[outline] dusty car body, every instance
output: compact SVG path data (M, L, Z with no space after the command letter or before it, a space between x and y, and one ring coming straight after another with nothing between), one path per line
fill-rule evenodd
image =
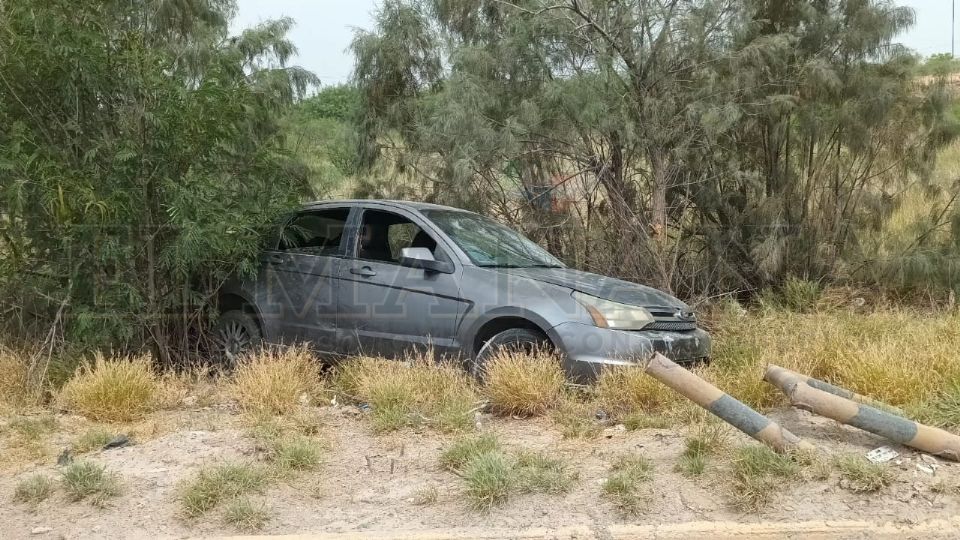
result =
M257 340L273 343L309 342L317 352L332 357L362 354L395 357L419 349L458 359L475 372L492 353L501 347L543 345L558 350L571 380L592 379L603 366L635 363L657 351L680 363L707 359L710 352L710 336L697 326L695 315L687 305L664 292L638 284L571 269L519 233L473 212L424 203L381 200L347 200L310 203L286 218L266 244L255 279L230 281L221 291L218 347L231 360Z

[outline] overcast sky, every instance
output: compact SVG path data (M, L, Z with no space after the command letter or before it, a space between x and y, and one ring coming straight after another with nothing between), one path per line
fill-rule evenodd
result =
M238 0L239 13L234 22L234 32L267 19L290 15L297 23L290 36L299 50L299 57L293 62L314 72L324 85L347 81L353 66L353 58L347 50L355 28L371 29L372 16L377 4L377 0ZM899 0L898 4L910 6L915 10L916 24L910 31L901 36L900 41L923 55L951 51L951 9L953 0Z

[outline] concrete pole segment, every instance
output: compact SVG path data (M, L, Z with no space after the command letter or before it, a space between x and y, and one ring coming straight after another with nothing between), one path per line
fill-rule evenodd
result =
M894 406L875 400L871 398L831 384L827 382L817 379L780 367L778 368L804 382L808 385L816 389L844 398L860 403L866 404L879 409L892 413L896 415L905 416L905 413L900 409Z
M778 452L800 449L805 450L816 450L814 447L761 414L660 354L656 353L645 368L645 372L713 414L750 436L766 444Z
M784 392L793 406L824 416L931 454L956 461L960 461L960 437L938 428L924 425L866 404L859 403L819 389L809 384L803 377L781 367L772 365L767 368L764 379Z

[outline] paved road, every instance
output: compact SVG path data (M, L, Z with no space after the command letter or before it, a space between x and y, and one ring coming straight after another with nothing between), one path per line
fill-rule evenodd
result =
M248 540L268 538L286 540L466 540L520 539L589 540L622 540L644 538L669 539L708 538L715 540L769 539L798 538L819 540L852 539L888 539L902 540L912 538L960 538L960 516L943 516L945 518L916 523L880 523L865 521L825 521L746 523L728 522L696 522L656 525L635 525L625 524L600 527L584 526L556 528L503 529L493 528L469 528L405 531L367 531L352 533L326 533L271 536L245 536L229 537L235 540Z

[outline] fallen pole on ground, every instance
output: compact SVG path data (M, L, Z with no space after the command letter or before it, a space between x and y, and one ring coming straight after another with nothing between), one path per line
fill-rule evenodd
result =
M804 382L808 385L816 389L821 390L839 397L848 399L855 402L864 404L901 416L905 416L905 412L894 406L878 401L874 399L834 385L824 381L778 366L778 368Z
M814 446L802 440L776 423L660 354L656 352L645 368L646 373L694 402L698 405L750 436L766 444L778 452L783 452L796 449L815 450Z
M821 415L928 453L960 462L960 437L941 429L921 424L895 414L824 391L809 384L803 377L778 366L770 365L767 369L763 379L779 388L789 399L793 406Z

